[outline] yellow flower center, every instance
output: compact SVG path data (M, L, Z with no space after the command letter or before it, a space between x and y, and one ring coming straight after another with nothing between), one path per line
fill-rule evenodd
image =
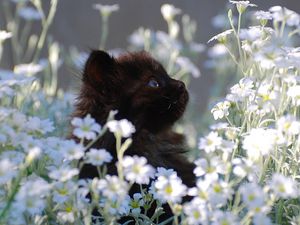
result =
M201 216L200 212L196 211L194 211L193 216L195 219L199 219Z
M248 194L248 199L249 201L253 201L255 199L255 195L251 194L249 196Z
M60 189L58 189L57 192L61 195L67 195L68 194L68 190L64 188Z
M171 186L169 185L165 188L165 192L168 194L172 194L173 190Z

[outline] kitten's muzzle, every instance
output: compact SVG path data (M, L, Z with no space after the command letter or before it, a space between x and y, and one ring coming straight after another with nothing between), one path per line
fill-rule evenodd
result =
M184 82L183 82L179 80L171 79L171 84L173 87L174 88L178 91L181 92L185 90L186 88Z

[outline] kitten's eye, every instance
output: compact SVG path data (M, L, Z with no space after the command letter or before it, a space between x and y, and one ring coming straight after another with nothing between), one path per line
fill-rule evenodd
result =
M160 86L158 82L154 79L152 79L148 82L147 86L154 88L158 88Z

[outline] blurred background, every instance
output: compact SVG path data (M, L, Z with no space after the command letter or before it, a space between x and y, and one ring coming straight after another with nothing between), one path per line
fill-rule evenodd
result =
M101 1L97 0L61 0L58 5L55 18L49 32L55 41L61 43L65 50L72 46L76 46L79 50L88 51L91 49L97 49L99 44L99 38L101 35L101 21L99 11L93 9L93 5L98 3L106 5L118 4L120 7L119 11L110 16L109 23L109 34L105 49L121 48L125 50L128 45L128 37L138 28L142 26L155 30L160 30L167 31L167 25L162 16L160 8L164 3L169 3L182 10L182 13L187 14L197 22L197 29L194 40L207 46L206 50L211 45L206 42L213 36L222 31L214 25L213 20L217 15L226 13L228 1L224 0L189 0L185 1L179 0L166 1L162 0L151 1L129 0L116 1L112 0L105 0ZM208 56L204 52L197 61L197 65L201 71L202 77L195 79L191 83L191 89L197 99L197 104L200 109L204 107L209 94L209 88L214 80L213 72L209 70L204 66ZM300 11L300 1L296 0L271 0L267 1L259 0L254 0L250 2L256 4L262 10L266 10L272 6L277 5L284 6L299 13ZM74 78L71 71L66 67L61 67L59 73L60 80L59 85L64 88L68 87ZM9 56L4 57L3 67L9 68L12 64ZM1 9L0 14L0 25L4 23L3 13Z
M167 31L167 24L161 14L160 6L166 3L169 3L182 10L182 13L187 14L197 22L197 29L194 40L207 46L206 51L202 53L196 63L200 70L202 75L191 82L191 90L195 95L197 108L201 111L206 107L209 94L209 89L214 81L214 73L204 66L207 59L207 48L214 43L207 44L207 41L213 36L222 31L215 26L212 21L217 15L226 13L228 1L224 0L188 0L184 1L180 0L165 1L161 0L152 1L128 0L117 1L109 0L104 1L90 0L65 0L59 2L57 14L51 32L56 40L61 43L66 47L74 45L83 51L87 51L98 47L101 30L101 20L98 11L92 8L93 4L99 3L104 4L117 4L121 7L118 12L112 14L109 20L109 35L106 46L107 49L122 48L126 49L128 45L128 36L141 26L149 28L153 30L160 30ZM257 0L250 2L257 5L260 10L268 10L271 6L280 5L300 13L300 1L296 0ZM62 75L61 79L66 83L73 77L67 72Z
M100 12L92 7L96 4L108 5L119 4L119 10L110 15L108 23L109 32L105 47L106 50L115 49L129 49L129 36L140 27L148 28L154 31L163 31L168 32L168 26L161 13L161 6L166 3L172 4L181 10L181 14L174 18L181 25L181 16L185 14L189 15L191 19L196 22L196 29L193 40L194 42L203 44L202 49L197 56L193 58L193 62L201 72L201 76L197 78L191 76L189 91L192 97L194 112L200 114L210 108L208 104L209 99L212 95L212 88L216 79L216 71L210 69L210 64L208 54L211 48L215 43L207 43L211 37L225 30L227 20L226 15L228 7L233 5L226 0L189 0L185 1L179 0L168 1L158 0L154 1L126 0L119 1L109 0L102 1L96 0L58 0L57 11L48 33L48 43L55 41L59 44L60 55L68 55L73 47L75 46L77 52L83 52L87 53L92 49L98 49L102 30L102 25ZM72 87L76 92L80 84L80 76L81 72L79 68L74 68L64 60L58 68L58 87L65 89ZM299 13L300 11L300 1L296 0L272 0L267 1L259 0L254 0L250 2L256 4L260 10L268 10L271 6L278 5L286 7ZM9 49L6 49L0 67L8 69L13 69L13 57L10 53ZM6 8L0 9L0 26L4 28L5 20ZM50 1L42 1L45 11L50 8ZM32 25L35 30L41 30L38 22L33 21ZM223 96L220 91L214 96ZM182 34L180 34L177 39L183 39ZM230 76L226 70L224 70L225 75ZM42 53L47 54L47 50L44 49ZM7 0L2 0L5 6ZM11 2L18 2L18 0L11 0Z

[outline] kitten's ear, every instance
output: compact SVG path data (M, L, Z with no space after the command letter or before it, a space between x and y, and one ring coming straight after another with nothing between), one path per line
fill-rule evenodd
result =
M99 50L95 50L93 51L92 51L85 65L83 76L83 81L85 82L87 81L92 83L90 84L99 84L103 82L105 78L114 72L115 63L116 63L113 57L112 57L107 53L103 51Z

